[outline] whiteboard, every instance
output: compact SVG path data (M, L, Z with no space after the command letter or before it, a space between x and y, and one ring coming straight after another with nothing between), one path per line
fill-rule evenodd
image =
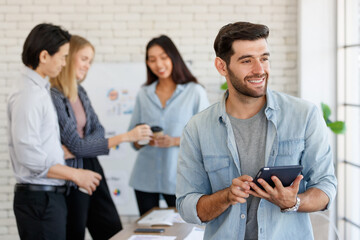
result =
M146 80L146 68L145 63L95 63L91 67L85 80L82 85L87 91L93 107L105 129L106 137L110 137L127 131L135 103L137 93ZM135 195L133 190L129 185L129 178L136 159L137 152L131 147L129 143L123 143L118 146L110 150L109 156L100 156L99 159L104 170L110 192L120 215L139 215Z

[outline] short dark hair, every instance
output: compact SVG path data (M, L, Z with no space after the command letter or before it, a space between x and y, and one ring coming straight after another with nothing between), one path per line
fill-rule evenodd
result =
M23 63L27 66L35 70L39 64L39 58L41 51L46 50L51 56L58 52L59 48L70 41L71 36L68 31L63 30L60 26L55 25L46 23L41 23L43 24L39 24L33 28L26 39L23 47L22 58Z
M150 40L146 47L146 53L145 60L148 61L148 50L153 46L157 45L164 49L164 50L171 60L173 65L173 69L171 74L173 81L177 84L184 84L189 82L193 82L197 83L197 79L195 78L187 67L175 45L169 37L165 35L161 35L157 37ZM147 80L145 85L149 85L156 81L158 78L151 70L147 65Z
M217 57L219 57L225 61L227 65L230 63L230 59L234 52L232 46L233 42L237 40L249 40L251 41L261 39L267 39L269 33L269 29L267 26L259 24L255 24L248 22L237 22L231 23L226 25L221 28L218 34L215 39L214 43L214 47L215 51Z

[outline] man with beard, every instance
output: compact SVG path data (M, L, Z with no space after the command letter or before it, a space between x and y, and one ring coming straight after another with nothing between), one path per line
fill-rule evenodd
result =
M332 154L327 138L327 128L316 106L310 103L267 88L270 72L269 60L270 56L267 41L269 30L267 26L243 22L238 22L221 27L214 44L216 54L215 65L219 73L226 78L228 89L222 101L213 105L190 120L184 131L181 139L177 179L177 208L185 221L198 224L207 224L204 239L313 239L312 229L308 213L328 209L335 196L337 183L333 167ZM272 180L275 184L274 188L263 180L257 181L263 186L264 191L256 185L253 179L260 168L266 166L283 166L286 165L303 165L303 173L296 178L291 186L284 187L278 177L272 176Z

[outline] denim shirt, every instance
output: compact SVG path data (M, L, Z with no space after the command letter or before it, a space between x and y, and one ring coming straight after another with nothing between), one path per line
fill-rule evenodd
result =
M197 224L207 224L204 239L244 239L245 233L247 208L245 203L232 205L216 218L206 223L202 222L197 215L196 206L200 196L209 195L230 186L233 179L242 175L235 140L230 121L226 113L225 102L228 95L226 93L222 102L213 105L201 113L193 117L185 127L181 141L177 174L176 204L179 212L185 221ZM329 197L330 201L327 207L328 209L336 194L337 181L334 172L332 154L328 140L328 131L322 116L315 105L300 99L267 89L267 102L265 113L268 123L265 154L265 166L299 165L304 167L302 173L304 177L300 184L299 194L313 187L320 189ZM308 213L298 212L281 213L280 208L267 200L261 199L257 212L258 226L258 239L302 239L313 239L312 227Z
M191 82L186 84L177 84L176 88L170 99L166 101L166 105L163 109L161 102L155 92L157 81L150 85L142 87L138 93L134 109L130 123L129 130L133 128L139 123L145 123L151 126L159 126L163 128L163 133L172 137L180 137L185 126L192 116L209 106L205 89L200 84L196 84ZM178 157L179 147L175 146L167 148L160 148L147 145L139 150L137 157L130 179L130 186L137 190L146 192L171 194L175 195L176 179L176 172Z

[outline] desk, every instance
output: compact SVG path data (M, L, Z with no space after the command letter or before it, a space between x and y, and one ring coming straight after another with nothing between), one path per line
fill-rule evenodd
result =
M170 236L177 236L176 240L181 240L185 238L191 231L194 227L202 227L200 226L195 224L183 223L175 223L174 222L172 226L163 226L149 227L144 227L146 228L162 228L166 230L162 233L134 233L135 228L145 228L142 226L138 225L137 223L141 218L136 221L136 222L126 226L126 228L119 232L110 239L111 240L126 240L132 236L133 235L149 235ZM150 212L160 208L154 208L144 215L143 217L150 213Z

